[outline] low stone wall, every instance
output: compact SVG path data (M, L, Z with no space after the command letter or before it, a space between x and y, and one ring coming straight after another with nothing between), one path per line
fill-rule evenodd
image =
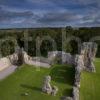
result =
M49 58L39 57L31 57L25 52L23 52L24 60L25 65L26 64L33 65L37 67L41 67L50 68L51 67L50 62L48 59ZM17 65L18 57L17 53L15 53L13 54L8 56L0 59L0 71L4 70L6 68L10 67L12 65Z
M24 63L31 65L33 65L37 67L39 67L50 68L51 67L50 62L48 59L49 58L39 57L32 57L26 54L28 53L24 52L23 55L24 53Z
M6 68L10 67L12 65L16 64L16 63L18 59L17 54L15 53L6 57L1 58L0 61L0 71L4 70Z
M40 62L45 63L51 64L50 60L48 58L42 57L33 57L32 60Z
M74 58L70 53L66 53L63 51L50 51L52 52L48 52L48 60L51 61L52 65L53 63L54 65L57 60L60 61L61 64L72 64L70 65L74 64Z
M79 88L75 86L74 88L73 86L73 93L72 91L73 98L72 96L73 100L79 100Z
M3 57L5 58L1 58L0 61L0 71L1 71L10 66L11 66L11 63L8 57Z

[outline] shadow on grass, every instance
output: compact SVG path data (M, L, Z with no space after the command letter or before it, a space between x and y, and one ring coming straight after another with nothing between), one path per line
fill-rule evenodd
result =
M62 94L64 95L62 96L67 96L65 95L69 96L72 96L72 89L65 89Z
M41 88L37 87L29 86L30 85L21 84L21 87L33 90L40 92L41 92Z
M52 69L50 73L51 76L53 81L57 82L64 83L71 85L73 85L74 81L74 79L75 71L73 67L69 67L66 65L67 66L59 65L61 66L57 66L53 68Z
M74 83L75 71L74 67L70 66L65 65L67 66L62 65L58 65L53 68L52 69L50 73L51 76L53 81L57 82L58 83L63 83L70 86L73 86ZM63 90L62 95L65 96L72 96L72 89L71 88L67 88Z

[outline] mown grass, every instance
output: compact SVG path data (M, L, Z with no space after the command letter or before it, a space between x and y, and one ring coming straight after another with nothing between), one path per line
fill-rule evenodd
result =
M73 82L74 80L74 69L72 67L61 65L55 65L53 66L49 69L41 68L40 71L36 71L36 70L37 69L32 66L27 65L23 65L23 67L15 72L13 74L9 76L5 79L1 81L0 82L0 100L42 100L40 99L45 100L60 100L61 95L62 96L66 96L65 95L71 96ZM59 89L57 96L53 96L42 93L41 90L42 85L44 76L46 76L47 75L51 75L52 79L52 85L56 85ZM28 93L28 96L25 96L24 93Z
M94 63L96 67L96 73L83 72L81 76L81 81L80 96L80 100L100 100L100 59L98 59L100 58L96 59Z

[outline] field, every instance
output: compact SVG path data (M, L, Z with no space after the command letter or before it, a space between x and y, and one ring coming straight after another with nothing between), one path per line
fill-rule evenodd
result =
M23 66L11 75L9 76L5 79L1 81L0 82L0 100L41 100L42 97L42 100L60 100L61 95L62 96L67 96L65 95L71 96L73 82L74 80L74 69L72 67L61 65L55 65L53 66L49 69L47 69L41 68L40 71L38 71L32 66L27 65L23 65ZM58 96L53 96L42 93L41 90L44 76L46 76L47 75L51 75L52 79L52 85L56 85L59 89L59 91L57 95ZM28 96L25 96L25 93L28 93Z
M96 59L94 63L95 63L96 69L96 73L83 72L81 77L81 81L80 96L80 100L100 100L100 59Z

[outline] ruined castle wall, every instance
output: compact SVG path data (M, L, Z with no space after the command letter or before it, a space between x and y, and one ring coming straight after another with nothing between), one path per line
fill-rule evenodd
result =
M10 66L11 66L11 63L8 57L3 57L5 58L1 58L0 61L0 71L1 71Z

